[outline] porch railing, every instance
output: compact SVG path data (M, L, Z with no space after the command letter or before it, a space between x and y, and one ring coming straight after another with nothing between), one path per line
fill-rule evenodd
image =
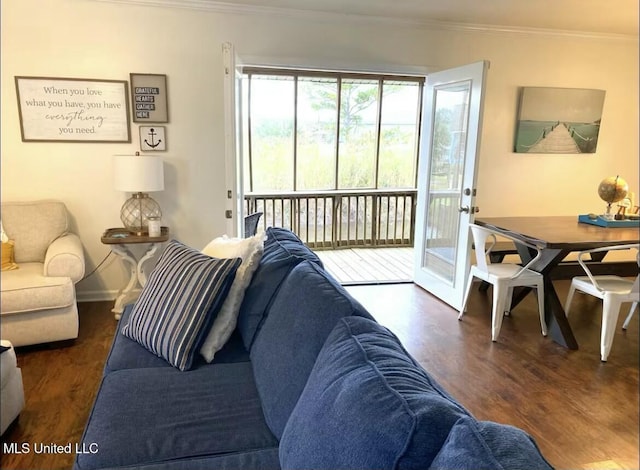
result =
M428 240L428 246L455 246L455 240L457 239L459 227L459 214L458 209L460 201L460 191L455 189L443 189L439 190L432 190L429 194L429 209L428 226L426 232L426 237Z
M290 229L295 233L309 246L316 249L331 249L361 246L414 246L416 196L417 192L414 188L404 190L380 190L306 191L267 193L245 193L245 213L263 212L262 227L275 226Z

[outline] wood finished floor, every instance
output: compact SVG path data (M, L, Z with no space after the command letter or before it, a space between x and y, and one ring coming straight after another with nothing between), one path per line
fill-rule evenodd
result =
M412 284L353 286L347 288L378 320L397 334L411 354L476 417L519 426L533 435L545 456L558 469L639 469L638 448L638 370L639 366L638 317L633 319L627 332L618 329L608 364L602 364L599 360L600 303L583 295L578 297L570 320L581 348L577 351L569 351L540 335L535 301L531 295L504 321L499 341L492 344L489 333L491 290L485 294L473 289L468 313L460 323L454 310ZM7 443L49 443L62 444L79 442L102 374L102 369L116 325L109 302L80 303L80 335L76 342L18 349L18 362L22 370L27 404L17 422L3 437L2 469L69 469L75 456L63 454L3 454ZM557 282L560 298L566 296L568 282Z

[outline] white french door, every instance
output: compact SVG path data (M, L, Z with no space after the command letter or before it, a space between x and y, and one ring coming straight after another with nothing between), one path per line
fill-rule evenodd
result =
M474 221L476 188L476 169L480 144L484 83L489 61L481 61L476 63L431 74L427 78L423 102L423 122L418 173L418 193L416 223L414 282L456 309L461 308L470 262L471 241L469 234L469 224Z

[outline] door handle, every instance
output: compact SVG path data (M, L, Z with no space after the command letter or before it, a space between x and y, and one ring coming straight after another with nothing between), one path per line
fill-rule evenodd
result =
M458 208L458 212L463 213L472 213L470 214L478 213L479 211L479 207L474 207L464 206Z

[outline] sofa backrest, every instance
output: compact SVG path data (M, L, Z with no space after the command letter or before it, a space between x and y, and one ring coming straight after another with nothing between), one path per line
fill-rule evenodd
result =
M1 206L1 217L3 228L9 239L15 241L14 254L16 263L35 262L44 262L46 252L50 244L59 237L67 233L69 226L68 213L63 202L52 200L41 200L29 202L3 202Z
M540 453L531 437L517 428L488 422L478 422L459 404L410 356L395 335L379 324L360 317L353 316L340 319L324 344L304 389L287 423L280 441L280 463L283 470L306 468L373 469L392 468L400 470L435 469L552 469Z
M284 279L295 266L306 260L322 266L321 260L291 231L281 228L270 227L266 231L263 254L259 265L245 293L239 314L237 328L241 335L246 349L250 350L256 336L268 312L270 306Z
M283 282L271 306L262 327L258 333L250 353L256 382L267 424L276 437L280 438L286 423L302 392L324 342L340 318L354 315L372 319L371 315L327 273L314 262L304 261L295 267Z

